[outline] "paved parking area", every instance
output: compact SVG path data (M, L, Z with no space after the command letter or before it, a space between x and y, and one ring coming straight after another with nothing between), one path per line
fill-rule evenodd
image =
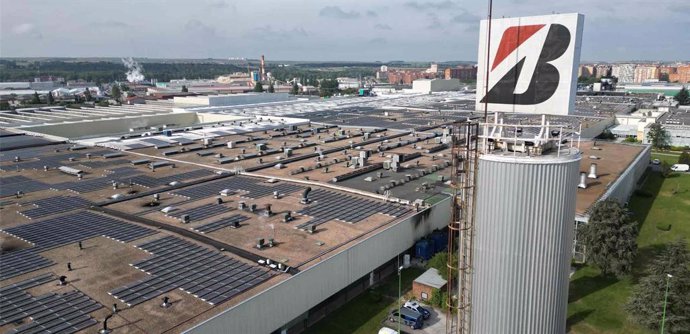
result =
M414 330L409 327L402 325L401 328L401 332L412 334L446 334L446 315L444 311L435 309L425 306L429 310L431 314L430 318L424 321L424 326L420 329ZM381 325L392 329L397 330L397 322L392 322L387 319Z

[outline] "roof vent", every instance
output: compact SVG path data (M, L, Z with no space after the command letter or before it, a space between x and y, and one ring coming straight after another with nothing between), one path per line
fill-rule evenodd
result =
M596 163L592 163L590 166L589 173L587 177L591 179L595 179L598 177L597 174L597 165Z
M586 177L587 179L587 174L583 172L581 173L580 174L580 183L578 184L578 188L586 189L587 188Z
M162 209L161 208L161 212L166 213L166 214L176 210L177 209L173 206L168 206L166 207Z

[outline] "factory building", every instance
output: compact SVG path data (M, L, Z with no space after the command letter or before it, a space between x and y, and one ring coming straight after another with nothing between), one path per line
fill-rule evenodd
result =
M455 91L460 90L460 79L417 79L412 82L412 92L417 93L424 93L426 94L435 92L450 91Z
M252 104L263 103L282 102L290 101L292 98L286 93L274 93L270 94L266 93L247 93L245 94L215 95L196 96L174 97L173 101L176 106L206 106L210 107L221 106L231 106Z

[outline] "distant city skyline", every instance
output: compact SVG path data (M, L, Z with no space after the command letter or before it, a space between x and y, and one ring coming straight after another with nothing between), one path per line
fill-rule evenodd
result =
M265 53L268 60L349 61L477 61L478 22L486 16L486 1L416 0L405 1L377 0L363 4L341 1L322 2L310 0L298 2L266 0L260 6L247 2L225 0L187 1L175 0L146 2L130 0L95 2L83 0L70 1L69 7L63 2L36 0L18 1L0 0L0 57L85 57L218 58L246 57L254 59ZM634 1L614 0L604 3L592 0L572 1L566 3L541 0L495 0L494 17L577 12L585 15L582 62L647 60L652 61L687 61L690 56L690 48L684 28L690 25L690 3L682 0Z

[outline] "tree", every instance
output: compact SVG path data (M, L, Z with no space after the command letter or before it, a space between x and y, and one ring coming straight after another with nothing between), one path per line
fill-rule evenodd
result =
M89 89L87 87L84 92L84 99L87 101L92 101L93 99L93 98Z
M120 88L119 84L114 84L111 89L111 97L117 101L121 101L120 100L122 96L122 92Z
M294 83L291 90L291 94L295 95L299 94L299 85L298 87L297 83Z
M614 200L610 199L596 203L593 207L590 216L589 222L578 230L578 240L581 240L586 249L587 261L599 267L603 274L608 275L612 274L620 278L631 272L634 259L637 253L637 246L636 239L639 232L637 222L631 219L629 212Z
M448 276L448 269L447 265L448 261L448 252L444 251L445 252L440 252L436 254L429 260L427 264L427 268L433 268L437 269L440 276L444 278ZM457 254L453 253L453 260L457 268L458 259Z
M678 101L680 105L690 105L690 95L686 87L683 87L675 96L674 98Z
M335 79L325 79L320 83L320 87L319 91L321 97L326 97L331 96L339 92L338 85L338 81Z
M651 124L647 135L651 144L653 148L661 150L665 149L669 147L670 137L667 131L663 127L659 122Z
M189 91L187 87L185 86L187 85L183 85L181 88L181 92L186 93Z
M10 106L9 102L5 101L0 101L0 110L11 110L11 106Z
M689 164L690 166L690 152L688 151L683 151L680 155L678 159L678 164Z
M660 172L662 176L662 177L667 178L672 174L671 166L668 162L664 161L662 161L660 165Z
M255 92L263 92L263 87L261 83L262 82L256 82L256 83L253 90Z
M53 95L51 94L53 93L49 91L47 94L47 103L50 105L54 104L55 101Z
M31 104L40 104L41 102L39 94L35 91L33 97L31 101Z
M272 81L269 84L268 91L267 89L268 93L274 93L275 91L274 85Z
M632 294L626 306L631 318L639 324L654 330L658 330L663 316L664 303L667 281L668 283L668 295L664 331L668 333L690 333L690 253L685 239L680 239L668 245L651 263L647 270L648 275L640 280L640 283L633 288Z

